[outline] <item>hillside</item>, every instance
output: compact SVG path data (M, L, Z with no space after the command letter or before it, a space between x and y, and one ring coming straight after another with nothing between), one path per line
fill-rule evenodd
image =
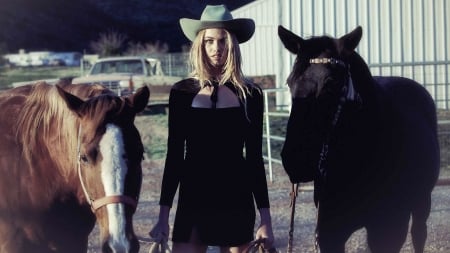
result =
M220 1L214 0L207 1L201 0L132 0L128 1L118 0L81 0L71 1L49 0L0 0L0 48L6 48L6 52L16 52L21 48L31 51L47 50L56 51L90 51L89 43L99 38L99 34L114 31L126 35L129 42L154 42L159 41L168 43L172 52L180 51L182 45L188 43L179 28L178 21L180 17L198 18L206 4L214 4L225 3L231 11L253 0L224 0Z

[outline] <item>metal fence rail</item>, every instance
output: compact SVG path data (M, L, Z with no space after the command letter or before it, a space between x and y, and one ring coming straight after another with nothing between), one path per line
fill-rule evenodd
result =
M285 92L289 91L285 88L275 88L273 89L263 89L264 101L264 123L265 133L262 137L266 139L266 145L267 155L263 156L268 162L269 176L269 180L273 183L273 166L272 166L274 162L280 164L283 162L279 159L272 157L272 140L284 142L285 138L282 136L272 135L271 130L270 121L271 117L289 117L289 112L281 112L273 111L270 109L272 102L269 98L269 94L273 93L275 94L281 92Z

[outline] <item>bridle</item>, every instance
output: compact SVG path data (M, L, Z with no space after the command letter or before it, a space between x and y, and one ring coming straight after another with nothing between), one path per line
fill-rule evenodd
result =
M348 74L347 75L347 84L342 87L340 99L332 121L331 128L324 142L323 142L321 151L319 156L318 167L320 174L323 179L326 178L326 170L324 167L324 163L327 159L329 147L329 143L331 136L331 134L335 128L339 119L343 106L347 101L351 101L355 100L358 95L354 89L353 83L350 72L350 65L341 60L333 58L313 58L309 60L310 64L326 64L337 65L346 69Z
M319 156L318 167L319 172L321 177L321 180L325 180L326 176L326 168L323 166L328 156L329 144L331 136L336 126L341 114L343 105L348 101L356 101L360 102L360 96L356 93L351 76L350 71L350 65L341 60L333 58L313 58L309 60L309 64L327 64L336 65L344 68L347 72L347 85L342 86L341 94L338 105L337 107L331 123L330 130L322 144L322 148ZM293 184L291 194L291 220L289 233L288 248L288 252L292 253L293 237L294 222L295 204L295 200L297 196L299 184ZM316 224L315 241L314 248L316 253L320 252L318 241L319 241L318 232L318 227ZM320 203L318 203L316 216L317 216L317 225L319 222L319 213Z
M96 212L100 208L106 205L110 204L119 203L123 203L131 206L135 212L138 202L138 200L129 196L123 195L114 195L106 196L96 199L91 198L87 190L82 177L81 170L81 136L82 128L80 123L78 134L77 143L77 164L78 176L84 193L88 203L91 207L92 212Z

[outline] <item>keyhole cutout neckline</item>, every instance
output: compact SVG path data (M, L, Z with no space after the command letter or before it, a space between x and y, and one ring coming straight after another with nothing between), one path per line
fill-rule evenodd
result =
M197 93L192 102L191 106L194 108L210 108L214 109L221 108L229 108L240 107L241 105L238 97L230 88L225 85L218 85L217 82L213 82L213 85L209 85L204 87Z

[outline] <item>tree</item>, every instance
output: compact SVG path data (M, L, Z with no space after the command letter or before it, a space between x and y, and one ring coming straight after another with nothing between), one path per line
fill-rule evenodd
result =
M114 56L121 55L124 50L124 47L127 36L123 34L119 33L115 31L109 31L105 33L101 33L98 40L90 43L90 46L94 53L98 54L101 57Z
M166 53L169 51L169 47L167 43L162 43L159 41L154 42L156 43L146 43L144 44L140 43L136 43L130 42L128 46L127 54L130 55L146 55L160 53Z
M2 42L0 42L0 67L8 63L8 62L4 57L4 56L7 52L7 47L6 43ZM0 68L0 72L2 69L4 68Z

